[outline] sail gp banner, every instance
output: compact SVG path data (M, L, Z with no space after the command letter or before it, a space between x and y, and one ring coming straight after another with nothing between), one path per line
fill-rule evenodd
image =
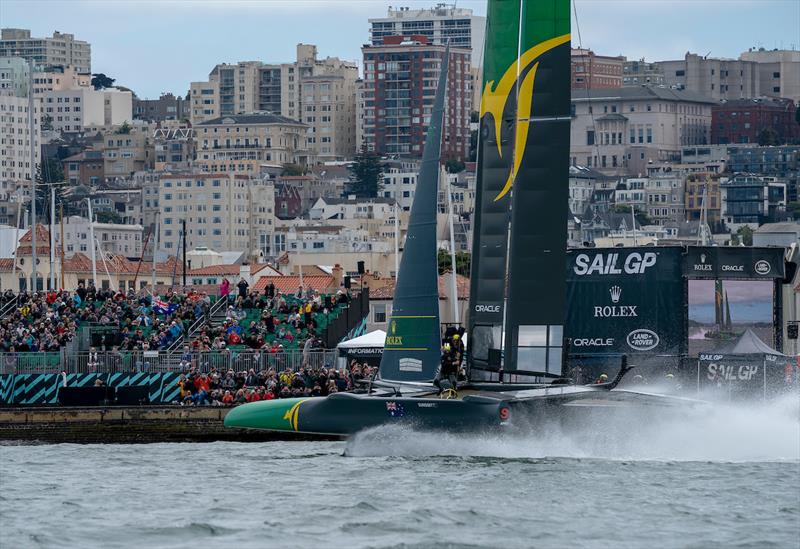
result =
M571 250L567 257L567 278L568 284L566 326L566 336L570 343L570 353L681 354L686 344L685 303L682 273L682 248L628 248Z
M715 278L728 279L732 278L763 279L784 278L784 271L783 248L697 247L688 247L684 261L684 275L689 278Z

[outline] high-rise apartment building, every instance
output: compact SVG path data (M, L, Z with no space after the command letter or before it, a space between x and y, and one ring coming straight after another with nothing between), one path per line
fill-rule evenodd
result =
M449 44L454 47L471 49L471 65L477 68L481 67L486 21L485 16L475 16L470 8L458 8L453 5L439 3L435 7L424 9L412 9L408 7L389 7L386 18L370 18L370 45L379 46L384 43L383 39L388 36L408 36L412 35L423 36L433 45L444 45Z
M75 39L74 35L57 32L53 33L52 37L40 38L31 38L31 31L27 29L3 28L0 32L0 57L21 57L39 66L71 66L81 73L91 73L91 45L87 42Z
M472 110L480 111L480 96L482 89L482 73L486 18L474 15L470 8L457 8L455 4L437 3L433 8L415 9L407 7L388 7L387 17L369 19L370 27L369 43L374 46L380 46L386 36L424 36L430 44L469 48L471 52L471 68Z
M283 116L309 124L309 149L322 160L334 160L352 157L356 149L355 126L356 109L355 100L355 83L358 77L357 64L334 58L318 59L316 45L298 44L295 63L267 64L257 61L247 61L234 64L219 64L210 72L208 82L193 82L190 86L190 118L194 125L219 117L244 114L265 113Z
M30 197L31 172L40 163L40 107L37 101L34 105L34 120L32 132L29 121L29 108L28 63L18 59L0 62L0 202L8 202L19 188L18 199ZM33 159L31 153L31 138L33 138Z
M417 157L422 155L427 128L429 124L441 66L445 53L445 46L431 45L425 36L385 36L381 45L366 45L362 47L364 59L364 140L366 146L382 154ZM472 104L470 49L451 47L443 130L442 159L468 159L470 113Z
M573 48L571 52L571 86L573 90L621 88L623 80L623 65L626 59L620 56L614 57L597 55L592 50Z

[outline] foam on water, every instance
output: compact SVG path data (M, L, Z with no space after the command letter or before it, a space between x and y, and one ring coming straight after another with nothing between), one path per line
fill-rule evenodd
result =
M708 461L731 462L798 461L800 457L800 399L795 394L766 403L752 404L733 403L716 405L680 412L656 422L646 422L634 417L612 424L599 424L591 420L577 429L567 430L554 426L526 433L478 434L420 432L400 425L375 428L356 435L347 444L345 454L351 456L468 456L511 458L542 458L555 457L655 461Z

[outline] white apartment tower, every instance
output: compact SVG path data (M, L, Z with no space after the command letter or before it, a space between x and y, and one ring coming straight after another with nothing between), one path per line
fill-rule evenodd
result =
M21 57L39 66L71 66L81 73L91 73L91 45L87 42L75 39L74 35L62 33L57 31L53 33L52 37L38 38L31 37L31 31L27 29L3 28L0 32L0 57Z
M386 18L370 18L370 43L374 46L382 45L384 36L401 35L405 36L416 35L425 36L432 45L445 45L449 42L452 47L472 48L471 66L481 67L486 21L486 17L473 15L472 9L458 8L453 5L439 3L435 7L424 9L412 9L408 7L389 7Z

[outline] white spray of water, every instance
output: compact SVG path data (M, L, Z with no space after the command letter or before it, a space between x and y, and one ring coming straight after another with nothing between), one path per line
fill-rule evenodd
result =
M517 433L468 434L417 431L400 425L380 427L358 434L347 443L346 454L353 456L469 456L511 458L543 458L547 457L594 458L621 460L746 462L751 461L800 461L800 398L793 396L775 400L765 404L721 404L679 413L655 422L643 422L632 416L629 421L599 425L591 420L578 429L566 430L555 426L525 434Z

